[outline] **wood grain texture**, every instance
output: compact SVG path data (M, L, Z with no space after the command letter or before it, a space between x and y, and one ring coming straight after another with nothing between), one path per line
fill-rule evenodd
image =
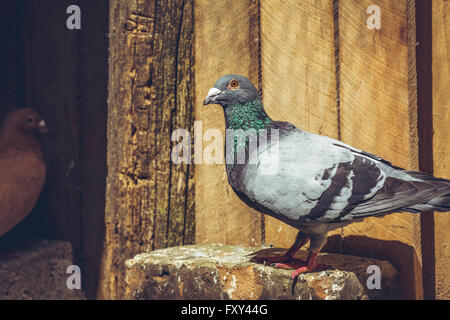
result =
M221 107L217 105L203 106L203 102L209 90L220 77L226 74L234 73L246 76L256 85L258 84L259 57L258 52L258 2L250 0L235 1L231 0L219 1L195 0L195 28L196 38L195 42L196 98L196 120L201 122L203 134L209 129L219 129L224 139L225 135L225 128L223 112ZM196 164L195 178L196 184L195 196L196 214L196 243L218 243L256 246L261 244L261 215L244 204L234 193L228 183L224 164L203 164ZM214 141L203 141L203 147L200 143L196 144L196 152L200 153ZM197 142L202 140L201 133L197 133Z
M107 161L108 167L107 190L105 217L106 223L106 236L102 274L102 286L99 296L103 298L122 298L124 279L124 261L140 252L173 245L181 245L187 241L192 241L193 203L192 167L174 165L171 161L171 135L174 128L179 126L191 130L193 111L192 44L193 4L191 0L179 0L156 2L148 0L126 1L112 0L110 4L110 49L109 68L108 151Z
M261 48L263 101L266 110L273 119L291 122L303 130L332 137L338 139L338 112L336 100L336 77L333 10L333 1L326 0L316 1L309 0L305 1L289 0L290 1L261 0L261 25L262 43ZM267 215L265 225L266 243L288 248L292 244L298 231L291 227Z
M433 75L433 127L434 131L433 142L434 174L439 177L450 178L450 133L449 129L450 117L450 2L441 0L433 0L432 5L432 21L433 35L432 39L433 43L432 47ZM450 299L450 237L449 233L450 227L450 217L448 213L434 213L435 227L435 231L436 295L436 299Z
M172 118L171 131L180 128L188 129L192 138L195 118L194 101L194 94L195 90L194 85L195 76L194 67L194 14L193 1L189 0L182 3L182 16L179 25L179 40L177 46L176 61L176 83L175 104L176 107L172 109ZM169 196L170 202L167 230L168 237L165 246L173 246L181 244L193 244L195 240L195 232L194 177L195 172L193 164L182 163L178 165L171 165L170 178L170 192ZM170 148L173 149L173 142Z
M406 18L413 15L412 1L366 0L362 1L350 0L339 0L340 98L342 141L392 161L394 165L410 169L418 169L417 118L417 105L414 90L411 85L414 81L414 55L415 45L412 27ZM399 213L380 218L366 219L363 223L350 225L344 229L344 250L353 254L371 256L390 260L400 270L402 295L406 298L421 298L421 259L419 217L404 213ZM369 6L375 4L381 8L381 30L369 30L366 26L366 21L369 16L366 11Z

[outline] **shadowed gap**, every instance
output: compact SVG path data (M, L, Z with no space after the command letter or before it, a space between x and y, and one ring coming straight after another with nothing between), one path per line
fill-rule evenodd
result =
M426 0L416 0L416 35L418 44L416 48L417 91L418 105L418 125L419 147L419 170L425 172L433 174L433 130L432 107L432 1ZM423 281L424 299L435 299L435 249L434 226L434 217L432 212L425 212L421 214L421 231L422 235L421 240Z

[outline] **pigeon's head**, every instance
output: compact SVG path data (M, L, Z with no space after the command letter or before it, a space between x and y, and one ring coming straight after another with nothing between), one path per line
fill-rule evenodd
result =
M257 90L250 80L243 76L234 74L230 74L220 78L215 84L209 91L207 96L204 102L204 105L211 104L219 104L225 107L236 104L241 104L259 99L259 94Z
M48 132L46 124L44 120L40 117L38 113L31 109L27 108L21 108L13 111L8 115L4 122L2 127L3 131L10 132L21 132L26 134L30 134L37 133L44 134Z

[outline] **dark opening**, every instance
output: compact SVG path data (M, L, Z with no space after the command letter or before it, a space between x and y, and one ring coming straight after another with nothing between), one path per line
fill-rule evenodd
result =
M432 61L432 1L422 0L416 0L416 28L417 46L416 53L418 116L419 154L419 170L425 172L432 174L434 166L433 163L433 136L432 99L433 90ZM421 213L421 232L422 236L421 240L423 283L424 299L435 299L435 255L434 222L434 214L431 212Z
M108 32L109 0L5 0L0 2L0 39L2 46L0 53L0 95L2 99L0 110L0 122L12 109L26 106L35 109L47 123L50 133L42 141L48 172L45 186L37 206L27 218L6 235L0 238L0 249L12 248L24 245L36 238L65 240L71 242L75 256L75 263L81 267L83 288L92 299L97 288L104 233L104 214L106 170L107 77L108 73ZM81 30L70 30L66 27L67 7L74 4L81 7Z

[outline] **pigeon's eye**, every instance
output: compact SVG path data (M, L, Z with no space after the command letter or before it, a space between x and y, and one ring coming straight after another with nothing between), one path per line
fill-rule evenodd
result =
M239 89L239 82L236 80L234 79L230 81L229 84L229 89L236 90L234 89Z
M28 117L26 121L27 121L28 124L33 124L34 120L33 117Z

